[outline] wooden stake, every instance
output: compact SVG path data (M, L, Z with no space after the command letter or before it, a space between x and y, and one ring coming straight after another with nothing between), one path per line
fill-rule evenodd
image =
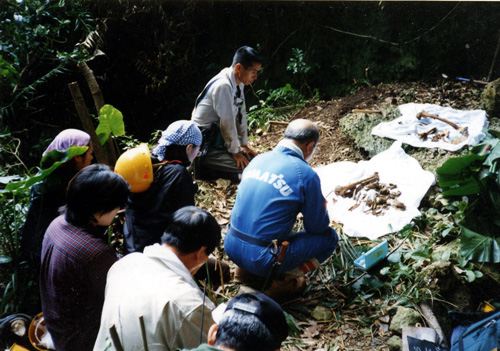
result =
M114 324L111 324L110 328L109 329L110 334L113 344L115 347L116 351L124 351L123 347L120 341Z
M145 325L143 316L141 315L139 316L140 326L141 332L144 349L144 351L148 351L148 345L147 341Z
M91 137L92 142L95 156L98 163L102 163L108 165L110 165L108 158L101 145L96 133L91 119L89 114L83 97L80 90L77 82L71 82L68 86L74 101L75 105L77 111L81 121L84 129Z

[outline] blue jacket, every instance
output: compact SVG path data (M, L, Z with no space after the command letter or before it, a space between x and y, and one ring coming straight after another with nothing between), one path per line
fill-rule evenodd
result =
M272 255L267 255L268 249L243 241L231 234L231 231L237 231L263 241L270 242L275 239L292 241L295 234L291 234L294 225L298 214L302 212L304 227L306 236L318 235L326 237L333 236L335 232L329 226L330 222L326 208L326 201L321 192L320 180L317 174L303 158L301 153L284 146L280 143L273 151L262 154L253 159L244 170L231 217L231 228L225 240L225 250L229 257L239 266L250 271L255 274L266 275L272 263ZM298 257L292 264L298 265L313 257ZM262 254L267 256L261 263L249 264L248 261L256 261ZM300 245L306 244L302 241Z

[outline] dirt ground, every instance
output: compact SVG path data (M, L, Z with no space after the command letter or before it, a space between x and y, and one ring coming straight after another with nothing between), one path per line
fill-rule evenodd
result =
M348 97L326 101L315 101L293 115L291 119L304 118L317 122L320 128L320 141L315 155L310 163L312 168L340 161L357 161L370 159L370 152L357 142L357 135L349 136L343 131L342 125L349 124L352 120L341 123L341 118L352 116L352 109L380 109L386 112L388 118L397 117L397 105L411 102L436 104L457 109L479 109L480 96L483 86L447 81L431 84L419 83L389 84L362 88ZM319 278L313 286L302 298L284 306L286 311L297 310L305 311L305 317L298 321L299 332L288 339L283 349L316 351L331 350L388 350L387 341L391 333L374 326L366 327L359 323L366 311L360 306L343 306L346 296L336 287L322 286ZM223 180L214 183L200 182L197 203L214 214L223 228L229 223L231 210L237 190L235 186ZM265 131L259 129L250 139L250 145L261 153L270 150L281 140L287 123L270 123ZM434 150L416 151L408 150L429 168L434 168L451 154ZM328 299L338 301L337 305L331 308L333 315L327 321L318 321L309 315L323 300L327 294ZM238 286L229 283L222 295L227 297L237 292ZM364 114L353 118L385 118L380 114ZM370 134L367 129L358 132ZM219 254L224 259L224 254Z

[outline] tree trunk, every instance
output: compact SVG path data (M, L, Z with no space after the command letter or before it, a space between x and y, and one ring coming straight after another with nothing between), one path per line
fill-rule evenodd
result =
M77 66L80 70L86 81L90 89L98 115L100 113L100 109L105 105L104 100L102 92L96 80L92 70L88 66L85 62L80 62ZM106 142L106 148L109 154L110 162L114 165L117 159L115 148L111 136Z
M108 158L104 150L101 145L96 133L91 119L89 114L83 97L80 90L77 82L73 82L68 85L75 104L75 106L81 121L84 129L91 137L93 145L94 152L97 162L103 164L110 165Z

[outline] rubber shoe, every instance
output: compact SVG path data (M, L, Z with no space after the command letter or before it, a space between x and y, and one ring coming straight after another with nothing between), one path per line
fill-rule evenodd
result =
M287 274L284 279L280 280L274 280L270 288L264 291L265 294L272 298L277 302L282 303L293 300L299 297L303 294L307 287L307 280L305 276L299 277L292 275Z
M237 266L235 272L234 277L234 281L243 285L246 285L252 288L257 290L261 290L265 282L265 277L262 277L249 272Z

